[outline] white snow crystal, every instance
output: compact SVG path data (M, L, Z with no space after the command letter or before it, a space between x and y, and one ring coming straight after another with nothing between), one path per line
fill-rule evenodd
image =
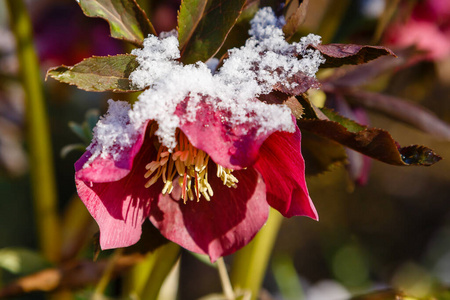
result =
M168 34L160 38L150 35L144 40L144 49L136 49L131 53L136 55L140 66L129 76L133 84L141 89L147 88L138 98L132 108L124 102L109 101L109 110L106 116L100 120L95 129L93 142L89 148L94 158L100 155L111 155L116 159L126 149L132 146L136 139L140 130L147 120L155 120L158 124L157 135L161 143L171 149L176 146L175 131L183 122L194 121L200 102L204 101L215 109L227 112L230 124L249 124L258 130L257 134L278 131L295 132L295 125L292 121L290 109L284 105L265 104L256 98L260 95L270 93L276 83L285 82L291 76L300 72L313 77L324 60L319 51L305 48L310 44L316 45L320 43L320 37L310 34L298 43L289 44L285 40L281 27L284 23L284 19L276 18L271 8L262 8L251 22L250 37L243 47L229 50L229 56L218 70L213 74L206 63L200 62L190 65L184 65L177 60L180 56L176 34ZM187 99L187 115L181 120L175 113L177 106Z

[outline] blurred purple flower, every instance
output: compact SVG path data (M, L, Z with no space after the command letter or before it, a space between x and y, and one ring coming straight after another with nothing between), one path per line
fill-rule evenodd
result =
M110 37L108 24L104 21L99 19L86 18L81 11L75 2L72 4L56 4L49 6L39 14L34 23L35 38L36 46L41 62L46 65L58 65L63 63L67 65L73 65L90 56L95 55L101 56L112 55L122 52L120 41L114 39Z

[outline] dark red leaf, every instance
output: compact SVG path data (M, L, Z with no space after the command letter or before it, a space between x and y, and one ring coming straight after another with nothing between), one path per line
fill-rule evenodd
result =
M427 147L415 145L401 148L386 130L371 128L360 125L353 121L340 116L333 111L323 110L330 120L308 119L300 119L297 122L301 130L308 130L318 135L332 140L368 156L386 163L396 165L420 165L429 166L441 160L442 158Z
M352 44L324 44L326 45L311 46L309 47L316 49L322 53L326 60L326 62L320 66L323 68L330 68L339 67L343 65L353 65L362 64L377 58L383 56L387 55L396 56L391 50L385 47L379 46L358 45Z

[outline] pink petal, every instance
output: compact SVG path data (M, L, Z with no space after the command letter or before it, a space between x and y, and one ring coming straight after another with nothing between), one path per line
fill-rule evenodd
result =
M144 126L133 147L122 152L120 159L115 160L111 157L105 158L99 156L92 161L89 165L85 166L86 163L92 155L91 151L86 151L80 159L75 163L76 179L88 182L111 182L119 180L125 177L129 173L133 166L133 160L138 153L143 143L148 121Z
M188 200L185 205L174 192L169 196L160 196L158 201L153 202L151 210L150 220L160 231L165 237L193 252L210 255L211 262L222 256L230 254L244 246L251 240L267 220L269 208L265 195L265 185L260 175L253 168L232 172L239 180L236 189L226 187L215 175L215 168L210 167L209 181L215 194L208 203L203 196L199 202ZM178 195L181 193L178 186Z
M301 135L300 131L297 127L295 133L278 132L274 133L267 138L259 150L260 156L258 161L254 166L261 174L264 178L267 189L267 200L270 205L286 217L290 217L298 215L308 216L318 221L317 212L309 195L305 179L305 164L301 152Z
M229 122L229 113L211 108L211 105L202 102L197 110L196 120L190 122L186 121L179 127L195 147L204 151L209 154L213 161L227 168L238 170L252 165L257 160L259 147L271 132L264 134L256 134L258 127L254 124L241 124L237 125ZM176 114L182 119L186 119L186 108L181 105L177 108Z
M442 30L433 22L429 21L415 20L411 19L405 24L393 26L387 32L386 37L386 41L389 45L399 47L408 47L414 45L420 50L428 52L424 58L432 60L438 60L447 57L450 53L450 31L447 32Z
M142 223L149 214L151 200L157 198L161 190L161 184L156 184L147 189L143 186L147 181L144 177L146 170L144 166L155 158L156 154L153 147L149 141L141 150L135 158L133 162L133 167L126 176L117 181L99 183L95 182L84 181L77 178L76 183L78 193L81 199L93 217L98 223L100 230L100 244L102 249L106 249L129 246L135 243L140 239ZM111 169L107 168L102 170L101 168L95 171L98 176L104 175L107 176Z

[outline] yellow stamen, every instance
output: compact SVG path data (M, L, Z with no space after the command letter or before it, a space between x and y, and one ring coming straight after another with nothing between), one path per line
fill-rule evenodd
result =
M178 143L172 154L165 146L159 145L158 151L156 159L145 166L147 171L143 176L149 179L145 185L146 189L155 184L160 177L164 184L161 194L169 194L174 190L173 181L175 176L178 175L178 182L182 190L181 196L185 204L188 199L192 201L196 198L198 203L202 195L209 202L213 194L213 190L208 180L208 168L209 156L203 151L196 148L190 143L185 135L181 131L177 131ZM217 172L216 176L228 187L232 187L236 188L238 181L236 177L232 175L233 170L217 165ZM152 137L156 129L150 130L150 137Z

